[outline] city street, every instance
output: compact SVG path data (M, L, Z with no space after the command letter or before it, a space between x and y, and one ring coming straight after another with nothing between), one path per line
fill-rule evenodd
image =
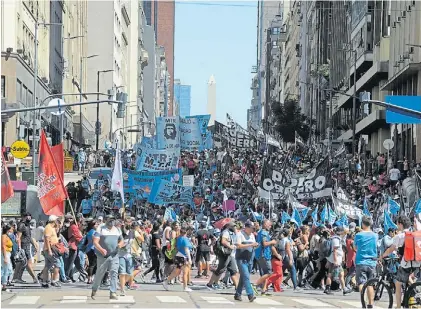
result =
M39 285L31 284L16 284L12 289L12 293L2 293L1 308L72 308L76 307L81 308L191 308L223 308L235 306L237 308L344 308L361 308L359 293L352 293L344 297L340 291L331 295L326 295L320 290L303 290L295 292L290 288L281 293L274 293L270 296L259 297L252 303L248 303L247 296L243 292L243 302L233 300L234 290L230 289L215 291L211 291L206 288L207 279L193 279L192 292L188 293L182 291L181 285L170 286L170 291L165 291L161 284L139 284L139 289L126 291L126 296L119 296L119 300L109 300L109 291L102 287L93 301L90 296L91 288L84 283L67 284L59 288L42 289ZM32 282L29 276L25 271L24 280ZM36 266L36 272L41 271L42 262ZM382 303L376 307L388 308L386 303ZM259 276L253 275L251 279L255 281Z

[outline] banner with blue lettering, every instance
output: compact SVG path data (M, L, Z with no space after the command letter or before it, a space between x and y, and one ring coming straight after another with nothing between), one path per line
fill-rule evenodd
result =
M136 171L149 171L166 170L170 170L177 169L180 155L180 150L178 149L171 150L169 149L164 150L150 149L138 147L137 152Z
M148 198L151 191L154 183L162 180L166 180L171 182L178 183L182 177L182 173L180 169L171 170L165 171L151 171L149 172L135 171L128 169L123 169L123 181L124 193L129 193L133 196L141 199Z
M180 144L182 149L193 150L195 149L198 150L203 146L203 141L200 127L199 122L197 118L180 118L180 132L181 130Z
M173 117L156 117L156 131L157 143L158 149L179 149L180 145L180 118L177 116Z
M150 202L158 205L177 204L187 204L192 205L193 200L192 195L192 187L187 187L174 183L164 180L159 181L161 182L155 182L154 184L148 200Z
M210 116L209 114L207 115L203 115L187 116L186 119L194 118L197 119L202 138L202 145L198 151L202 151L206 149L211 149L213 145L210 147L208 146L210 145L208 140L209 134L211 139L212 139L212 137L207 129L209 121L210 121Z

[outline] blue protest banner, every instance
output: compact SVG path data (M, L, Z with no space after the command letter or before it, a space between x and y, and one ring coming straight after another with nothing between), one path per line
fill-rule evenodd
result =
M158 149L178 149L180 146L180 118L177 116L173 117L156 117L156 129L157 145Z
M180 129L181 133L180 140L180 144L182 149L194 150L194 149L198 150L202 147L203 143L201 131L198 119L196 118L180 118Z
M192 205L193 202L192 189L191 187L187 187L174 183L162 179L159 183L157 182L154 183L151 193L150 193L148 201L155 204L159 205L176 204L187 204Z
M128 169L123 169L123 183L124 193L129 193L133 196L143 199L144 198L148 198L151 191L154 183L157 182L159 183L161 180L165 180L176 183L180 181L182 173L180 169L171 170L165 171L155 171L147 172L135 171Z
M414 124L420 124L421 120L419 116L415 116L412 114L401 111L393 108L388 107L386 111L386 123ZM421 96L398 96L390 95L385 97L386 102L400 107L404 107L412 110L421 111Z
M142 136L142 140L140 144L141 145L137 144L136 145L146 148L153 149L158 149L157 145L156 136L148 137L144 136L143 138ZM137 149L136 147L136 149L135 152Z
M137 150L136 171L147 171L168 170L177 169L180 155L180 149L169 150L169 149L164 150L150 149L139 147Z
M213 142L211 147L207 147L210 145L208 140L208 136L210 133L207 129L209 121L210 121L210 116L209 114L207 115L203 115L187 116L186 119L192 118L197 119L202 138L202 144L200 148L199 146L199 151L202 151L206 149L211 149L213 145Z

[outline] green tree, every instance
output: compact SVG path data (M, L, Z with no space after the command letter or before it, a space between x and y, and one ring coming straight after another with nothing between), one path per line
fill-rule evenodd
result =
M272 112L274 117L274 121L275 129L279 133L282 138L284 142L295 143L295 131L305 142L309 138L310 132L309 119L306 115L302 114L298 101L294 100L287 100L282 104L278 102L272 103Z

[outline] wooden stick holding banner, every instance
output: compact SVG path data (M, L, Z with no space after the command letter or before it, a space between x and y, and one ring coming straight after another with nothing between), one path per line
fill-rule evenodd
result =
M69 204L72 215L74 219L74 221L76 224L78 226L74 210L72 205L68 196L67 196L66 200Z

